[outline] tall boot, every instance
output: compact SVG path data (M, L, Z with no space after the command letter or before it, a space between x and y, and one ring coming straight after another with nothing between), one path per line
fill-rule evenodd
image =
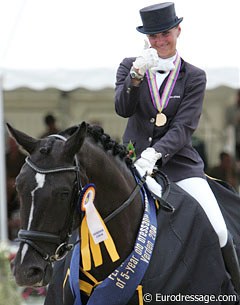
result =
M231 276L231 280L236 292L240 295L240 267L238 258L234 243L233 244L233 239L230 233L228 231L228 240L226 245L222 248L221 247L223 257L225 264L226 269L230 275Z

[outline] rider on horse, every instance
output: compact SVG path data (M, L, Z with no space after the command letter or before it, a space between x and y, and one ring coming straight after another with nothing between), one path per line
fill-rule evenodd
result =
M139 57L125 58L119 66L117 73L115 104L116 111L121 117L129 117L123 140L126 145L131 141L134 145L138 159L135 164L141 175L147 173L151 175L155 164L174 182L198 201L207 215L218 237L226 267L230 274L236 290L240 294L240 268L232 238L228 231L217 201L206 179L204 172L204 164L196 150L192 147L191 136L197 127L201 113L206 83L206 76L204 71L183 60L178 53L176 48L177 40L181 32L180 22L184 19L176 17L174 3L168 2L149 6L139 10L143 25L136 28L139 32L147 35L149 45ZM153 183L156 190L156 183L148 176L148 185Z

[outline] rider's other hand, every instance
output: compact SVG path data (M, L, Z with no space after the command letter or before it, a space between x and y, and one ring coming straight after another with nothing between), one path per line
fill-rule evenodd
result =
M147 172L148 175L151 175L153 171L154 167L156 163L162 156L162 154L157 152L156 151L153 147L148 147L148 148L144 150L141 154L141 156L134 164L141 175L144 171L144 175Z

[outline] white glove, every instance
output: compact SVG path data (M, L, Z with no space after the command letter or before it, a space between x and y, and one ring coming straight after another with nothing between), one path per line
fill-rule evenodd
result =
M161 153L157 153L153 147L148 147L148 148L144 150L141 154L141 158L138 159L134 164L141 175L143 175L147 172L148 175L151 175L153 171L154 167L156 163L162 156L162 154Z
M148 49L143 50L142 55L136 58L137 59L133 62L133 66L138 73L143 76L145 75L147 69L149 69L158 65L159 58L156 50L152 48L148 48Z

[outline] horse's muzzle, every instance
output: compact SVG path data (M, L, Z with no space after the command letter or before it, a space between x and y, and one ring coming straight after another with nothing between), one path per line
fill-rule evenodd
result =
M39 287L48 285L52 277L52 274L53 270L52 265L48 263L42 266L37 264L20 265L16 264L16 258L15 260L11 262L11 266L12 272L15 278L17 285L22 286L28 286Z

